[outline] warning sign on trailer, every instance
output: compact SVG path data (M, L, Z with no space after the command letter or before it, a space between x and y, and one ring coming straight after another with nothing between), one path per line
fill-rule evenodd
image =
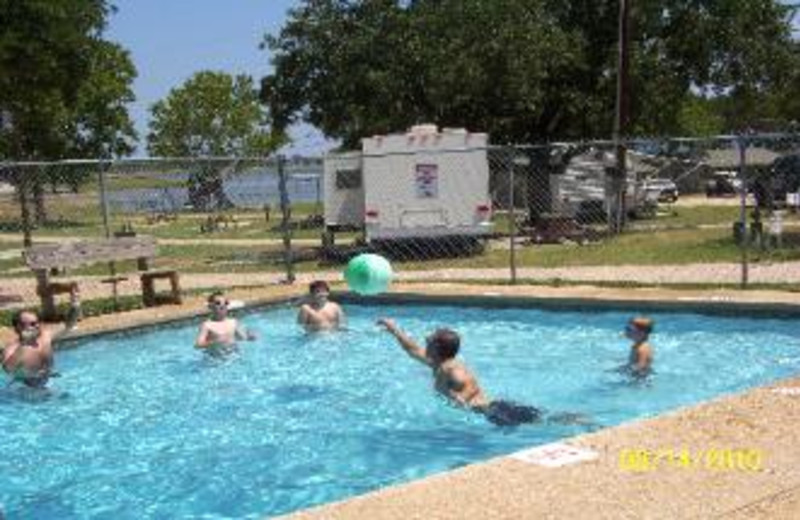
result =
M415 179L416 187L417 198L438 198L438 166L435 164L416 164L416 171Z

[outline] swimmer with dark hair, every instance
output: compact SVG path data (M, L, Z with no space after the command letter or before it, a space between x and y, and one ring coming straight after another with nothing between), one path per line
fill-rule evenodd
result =
M515 426L520 424L537 422L543 418L541 410L534 407L503 400L490 400L483 391L471 371L456 358L460 347L460 338L457 332L446 328L438 329L426 338L426 347L423 348L401 330L392 320L384 318L377 322L393 335L405 352L413 359L433 369L435 389L455 404L483 415L491 422L500 426ZM577 414L564 414L561 419L551 418L555 422L581 423L583 419Z
M210 294L207 300L210 317L201 324L195 343L195 348L202 350L207 353L216 356L227 354L236 350L237 340L255 341L256 335L245 328L236 318L230 317L228 313L230 302L220 290Z
M654 327L654 320L644 317L635 317L628 322L625 328L625 336L633 341L630 350L628 363L624 367L625 371L636 377L645 377L652 372L653 350L648 341Z
M19 382L30 388L45 388L50 378L59 375L53 370L54 358L53 342L65 333L74 329L75 324L72 319L68 320L64 329L56 330L43 326L37 312L30 310L19 310L12 317L12 325L17 336L16 340L7 345L0 356L3 370L9 374L12 382Z
M307 332L315 332L342 329L346 328L346 320L344 311L339 304L329 300L330 292L329 284L322 280L313 281L309 286L309 301L302 304L298 312L297 321Z

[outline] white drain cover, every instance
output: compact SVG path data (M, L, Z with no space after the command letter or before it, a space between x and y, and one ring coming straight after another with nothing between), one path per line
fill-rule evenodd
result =
M568 445L563 443L552 443L546 445L534 447L511 454L509 457L527 463L548 467L558 467L596 459L598 458L598 453L590 449Z

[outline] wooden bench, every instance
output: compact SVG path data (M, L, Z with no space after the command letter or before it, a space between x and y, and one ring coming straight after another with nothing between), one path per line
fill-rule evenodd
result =
M57 316L55 301L55 295L71 292L78 284L74 281L55 281L50 278L53 271L107 262L111 263L124 260L137 260L137 268L142 272L140 276L144 306L154 306L161 302L182 303L178 272L172 270L156 271L149 271L149 263L156 255L156 242L153 237L142 236L138 237L116 237L108 239L39 245L28 248L24 254L26 264L37 276L37 292L41 300L43 319L52 320ZM168 279L170 283L170 293L166 297L155 294L154 283L155 279ZM113 275L101 282L114 284L114 294L116 298L116 284L128 278Z

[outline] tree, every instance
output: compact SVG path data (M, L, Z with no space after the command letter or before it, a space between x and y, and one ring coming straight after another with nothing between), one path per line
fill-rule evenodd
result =
M549 140L609 138L613 127L616 76L618 0L306 0L289 14L289 19L278 35L266 37L263 45L271 50L274 73L262 79L262 94L280 127L302 119L318 127L328 136L342 139L346 146L356 146L362 136L401 129L414 122L431 122L489 132L494 142L539 142ZM633 94L630 132L650 136L676 133L686 121L684 106L695 91L706 97L732 96L744 109L726 120L730 130L757 116L762 108L745 102L772 90L793 66L789 9L776 0L640 0L632 3L631 84Z
M266 111L260 103L252 78L242 75L234 77L222 72L201 71L195 74L181 86L170 91L166 98L155 103L151 108L152 118L149 123L148 150L151 155L202 158L259 156L268 154L286 142L283 135L270 130ZM222 172L212 162L208 162L198 171L193 173L189 182L190 201L195 207L207 208L213 198L217 208L231 205L223 190Z
M128 113L127 105L136 99L131 88L137 72L130 58L129 52L116 43L97 41L90 50L90 70L85 82L78 93L74 115L70 119L71 126L69 134L68 155L72 157L99 157L106 158L127 156L134 153L137 135Z
M137 74L128 52L117 44L99 40L90 49L90 68L87 78L79 92L73 114L69 119L68 137L66 157L83 157L107 159L126 156L134 153L137 136L126 105L135 99L132 89L132 84ZM54 181L67 184L76 194L81 186L91 180L94 176L92 170L81 168L61 169Z
M102 33L112 8L106 0L0 0L0 157L15 161L37 161L92 156L106 157L131 153L135 134L124 104L133 98L130 88L136 71L122 47L102 40ZM16 184L23 203L28 192L32 192L36 202L36 216L39 223L46 221L43 192L44 175L24 176L17 174ZM72 178L73 188L82 181Z

